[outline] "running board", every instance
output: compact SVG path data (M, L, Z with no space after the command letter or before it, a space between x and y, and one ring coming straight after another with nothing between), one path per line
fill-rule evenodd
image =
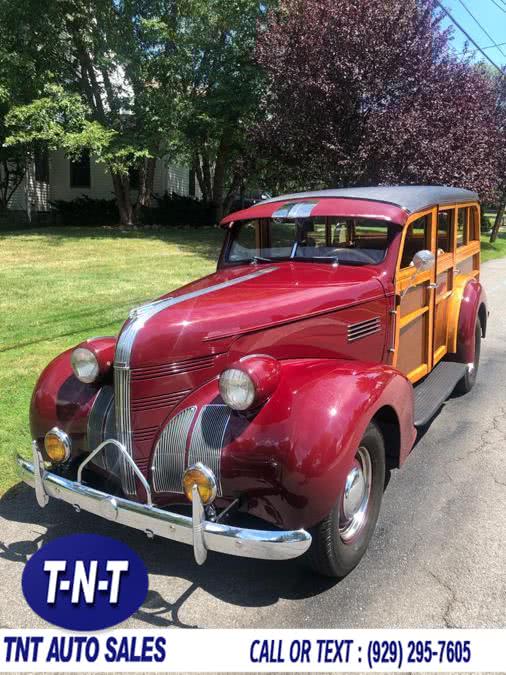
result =
M438 364L434 369L421 383L414 386L414 426L421 427L428 423L452 392L456 385L465 374L468 365L460 363L443 361Z

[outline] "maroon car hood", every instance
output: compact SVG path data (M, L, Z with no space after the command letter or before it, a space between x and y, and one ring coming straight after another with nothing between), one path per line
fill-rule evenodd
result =
M383 296L384 292L376 269L366 267L334 266L327 264L279 262L270 264L248 265L220 270L160 298L158 311L146 321L136 337L132 352L131 367L137 367L224 352L236 336L308 317ZM165 308L163 300L170 298L179 299Z

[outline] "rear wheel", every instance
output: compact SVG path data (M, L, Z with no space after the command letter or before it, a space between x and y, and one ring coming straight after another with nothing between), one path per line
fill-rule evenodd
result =
M325 576L341 578L347 575L358 563L362 557L372 536L379 514L384 487L385 471L385 452L382 434L374 423L370 423L355 454L352 464L349 469L338 499L332 510L326 518L311 530L313 539L308 555L312 569Z
M456 385L455 390L457 393L464 394L468 393L473 387L476 381L480 358L481 344L481 325L479 320L477 317L475 327L475 350L473 362L468 364L467 365L466 373L462 379Z

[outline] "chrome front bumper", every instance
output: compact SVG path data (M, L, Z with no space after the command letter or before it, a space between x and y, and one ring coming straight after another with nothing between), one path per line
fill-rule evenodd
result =
M32 447L33 463L18 456L17 460L23 481L34 487L39 506L44 507L51 497L71 504L77 511L84 510L111 521L143 531L150 538L156 535L193 546L196 562L201 565L205 562L208 550L239 556L261 559L282 560L298 557L310 547L311 535L304 530L277 531L246 529L213 522L205 519L205 511L196 487L194 487L192 506L192 517L182 515L163 510L152 505L150 491L148 486L148 504L143 504L111 495L82 484L80 479L83 467L91 457L101 450L101 445L79 466L78 481L72 481L46 470L35 441Z

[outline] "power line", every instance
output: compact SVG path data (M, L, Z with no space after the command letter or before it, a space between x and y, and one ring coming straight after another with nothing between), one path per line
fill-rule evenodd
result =
M459 0L460 3L466 11L486 36L490 39L493 44L493 46L497 47L503 56L506 56L504 52L500 47L500 45L497 45L494 38L490 34L483 26L469 9L463 0Z
M467 38L476 48L493 67L502 75L504 74L500 67L490 58L461 25L462 24L458 23L450 13L439 0L435 0L436 4L441 8L451 21Z
M506 42L505 42L497 44L495 42L494 44L483 47L481 48L483 49L500 48L498 47L505 46L506 44Z
M491 0L496 7L505 13L506 13L506 9L497 3L496 0Z

